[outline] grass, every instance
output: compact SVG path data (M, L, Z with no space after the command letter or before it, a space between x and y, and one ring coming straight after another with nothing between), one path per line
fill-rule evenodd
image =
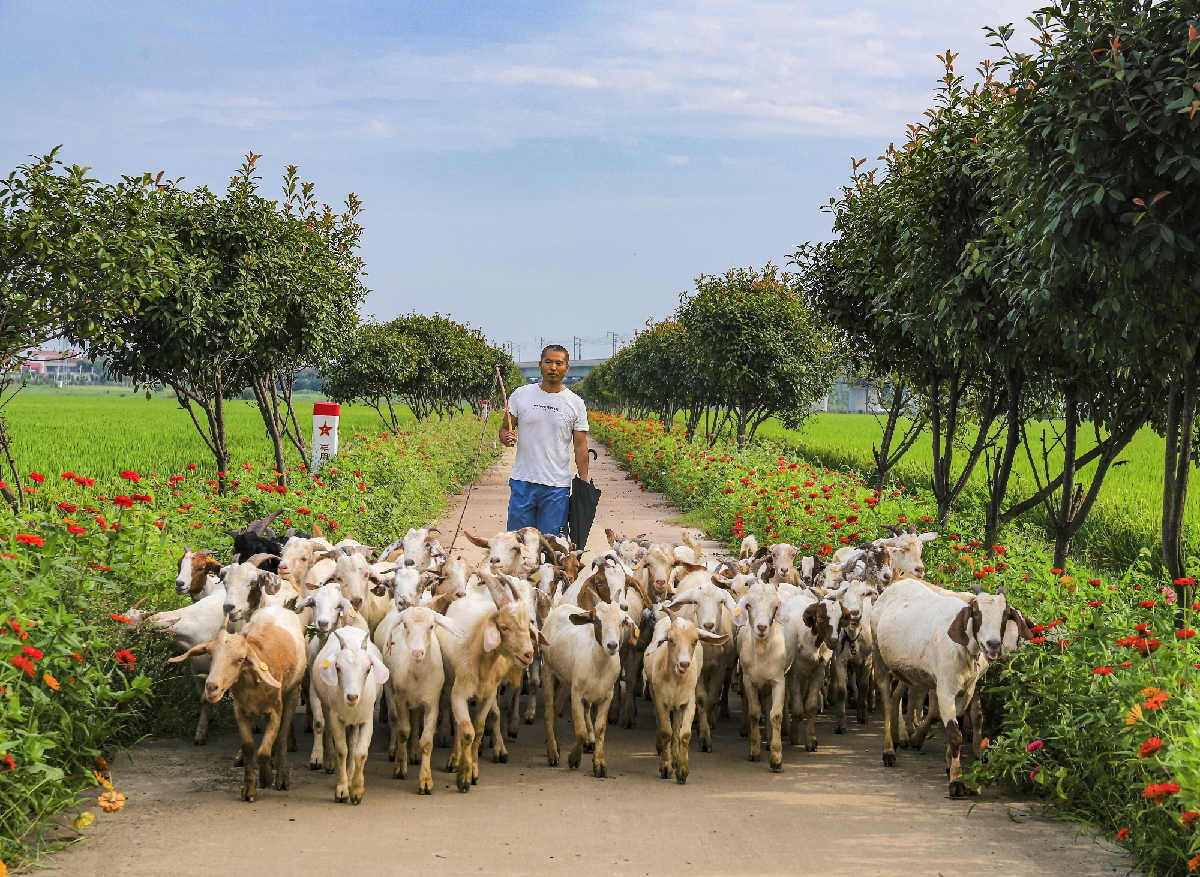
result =
M1109 471L1091 514L1073 542L1072 552L1086 554L1105 568L1122 568L1135 561L1143 547L1158 555L1160 544L1163 439L1145 427L1117 459L1125 462ZM873 415L816 414L799 430L788 430L774 420L761 427L757 438L764 444L791 449L804 458L836 471L872 472L871 444L879 442L882 431ZM923 489L929 488L932 456L929 435L925 432L891 475L895 482ZM986 478L978 467L953 518L957 527L966 528L981 520ZM1018 454L1009 491L1010 503L1034 493L1034 475L1023 449ZM1200 553L1200 491L1191 491L1184 520L1184 535L1190 554ZM1031 447L1039 457L1041 428L1045 428L1048 443L1052 437L1051 423L1031 430ZM1048 519L1041 508L1028 513L1026 520L1045 527ZM1090 431L1081 433L1081 454L1092 447ZM1095 467L1086 467L1080 475L1089 479Z

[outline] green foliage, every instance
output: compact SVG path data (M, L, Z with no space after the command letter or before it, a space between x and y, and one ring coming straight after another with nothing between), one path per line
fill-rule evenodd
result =
M374 407L387 429L399 429L399 416L394 403L399 398L400 388L416 377L418 363L416 344L395 321L388 323L365 322L354 329L348 342L340 354L321 367L322 389L330 399L343 404L359 401Z

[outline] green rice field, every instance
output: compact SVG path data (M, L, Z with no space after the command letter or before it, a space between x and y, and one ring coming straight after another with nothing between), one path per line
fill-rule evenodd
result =
M1099 563L1112 569L1129 564L1144 548L1158 555L1160 543L1163 439L1147 427L1138 433L1117 460L1122 464L1110 469L1092 512L1072 544L1073 553L1085 552ZM883 430L873 415L823 414L814 415L799 431L786 430L774 420L759 429L758 440L792 450L808 461L836 470L869 473L872 469L871 445L879 441ZM892 473L893 481L922 490L929 488L932 454L928 433L924 434ZM956 512L961 527L978 521L981 530L985 477L982 467L978 467ZM1008 496L1014 501L1030 495L1035 489L1034 473L1022 448L1015 463ZM1191 554L1200 553L1200 483L1190 491L1184 530ZM1089 426L1080 432L1080 454L1095 445ZM1040 508L1027 514L1026 522L1045 527L1046 515ZM1040 430L1031 431L1031 448L1040 464ZM1093 465L1081 471L1081 479L1091 478ZM1053 439L1049 424L1044 424L1048 444ZM1052 473L1054 463L1061 464L1061 453L1052 456Z

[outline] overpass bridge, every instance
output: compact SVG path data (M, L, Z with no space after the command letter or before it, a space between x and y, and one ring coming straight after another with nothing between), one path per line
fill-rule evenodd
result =
M608 357L603 358L570 360L568 371L563 381L563 385L570 386L581 381L596 367L607 361ZM541 375L538 361L516 363L527 383L539 383Z

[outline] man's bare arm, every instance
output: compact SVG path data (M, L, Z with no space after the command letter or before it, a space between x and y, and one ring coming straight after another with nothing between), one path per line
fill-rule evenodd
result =
M583 431L574 431L573 436L573 441L577 471L580 478L585 481L589 480L589 464L590 460L588 450L587 432Z
M499 436L500 442L507 447L513 447L517 443L516 420L509 411L505 410L502 420Z

